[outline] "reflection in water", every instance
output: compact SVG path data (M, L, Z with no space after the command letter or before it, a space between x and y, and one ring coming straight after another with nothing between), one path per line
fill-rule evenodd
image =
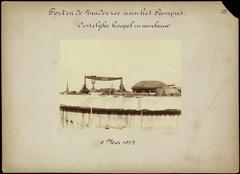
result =
M60 111L61 113L61 125L63 128L88 129L125 129L129 128L150 129L175 129L179 128L180 121L181 115L177 116L172 116L168 115L162 116L157 116L151 115L153 116L148 116L142 115L144 116L134 115L112 115L84 113L83 113Z
M61 120L61 127L65 128L84 129L126 129L130 128L145 129L175 129L179 128L180 123L181 115L150 115L145 115L141 113L136 114L136 112L130 115L123 115L113 114L101 111L100 113L93 110L92 108L100 108L109 110L116 109L121 109L126 110L131 109L138 111L147 109L151 111L158 110L173 109L177 109L181 110L181 97L154 97L150 96L146 97L136 97L128 98L121 96L116 97L112 96L83 95L60 95L60 104L73 107L88 107L92 110L84 113L79 111L73 112L70 110L60 110Z

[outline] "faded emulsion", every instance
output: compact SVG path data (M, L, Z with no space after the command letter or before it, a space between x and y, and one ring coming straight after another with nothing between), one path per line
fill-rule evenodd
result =
M123 77L107 77L92 75L85 75L83 85L78 91L74 91L70 90L67 82L66 90L60 93L61 97L60 112L61 124L62 128L93 129L117 129L121 130L126 129L133 129L133 128L150 130L155 129L177 129L179 126L179 119L181 115L181 87L177 86L174 84L169 84L156 80L140 81L132 86L131 90L125 88ZM119 81L119 88L96 88L95 84L98 81L105 81L109 82L114 81ZM87 87L87 80L89 80L92 84L91 88Z

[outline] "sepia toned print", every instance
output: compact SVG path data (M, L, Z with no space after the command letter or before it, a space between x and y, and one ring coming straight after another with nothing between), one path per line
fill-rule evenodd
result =
M46 172L87 173L239 173L239 163L238 50L238 19L220 2L90 2L6 2L2 3L2 109L2 171L8 173L41 173Z
M82 41L69 41L63 41L61 46L62 59L65 63L61 63L63 70L61 75L64 76L62 84L66 85L65 90L60 91L60 120L62 128L91 129L130 129L134 128L147 130L158 129L175 129L179 128L179 118L181 115L181 89L179 75L180 77L180 67L175 68L176 65L180 66L180 58L179 41L163 40L156 40L144 41L144 46L142 41L126 40L113 40L109 41L101 40L85 40L85 45L82 45ZM118 52L124 49L127 62L122 58L115 66L129 66L128 71L128 75L124 76L115 76L111 74L111 69L114 64L110 65L106 64L94 67L95 62L102 58L103 62L113 61L117 59L106 53L111 50L107 46L110 42L114 51ZM83 80L78 80L79 86L82 85L82 87L73 89L71 87L70 78L73 85L76 77L71 76L76 76ZM82 70L85 66L89 67L88 72L96 72L96 69L100 69L99 75L85 75L86 71ZM144 69L151 72L134 72L134 67L146 66ZM83 54L84 50L92 49L92 45L100 45L96 50L92 50L92 55L89 51L84 57ZM66 68L67 60L77 64L71 68ZM119 73L112 72L116 75L120 75L124 68L117 68ZM132 46L127 49L119 46L125 44ZM156 68L151 68L156 66L154 60L162 63ZM129 80L133 79L132 75L139 80L134 83ZM177 54L171 54L175 46ZM86 59L94 65L92 66L86 62L83 60ZM75 60L70 56L74 57L80 55ZM125 79L126 81L128 87L125 87ZM168 79L167 83L162 80ZM69 46L73 45L74 49ZM97 57L94 53L98 53ZM145 56L140 56L140 53ZM167 61L172 61L172 64ZM82 74L82 77L77 76ZM103 52L98 52L100 50Z

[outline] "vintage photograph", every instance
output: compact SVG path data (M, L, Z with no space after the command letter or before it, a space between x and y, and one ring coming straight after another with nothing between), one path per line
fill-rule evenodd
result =
M143 129L147 130L158 129L175 129L179 128L181 113L181 63L180 40L90 40L62 40L60 48L61 63L60 68L61 79L60 98L60 124L62 128L89 129L118 129L122 130L129 129Z
M239 92L238 77L239 65L238 39L239 19L220 1L194 2L155 2L149 1L89 2L31 2L3 1L2 6L2 82L2 171L6 173L169 173L239 173Z

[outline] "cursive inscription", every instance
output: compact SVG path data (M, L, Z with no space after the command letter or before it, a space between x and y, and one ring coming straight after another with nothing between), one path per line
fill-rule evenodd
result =
M100 143L101 145L105 145L103 144L108 145L136 145L136 141L134 140L120 140L108 139L106 140L101 140Z

